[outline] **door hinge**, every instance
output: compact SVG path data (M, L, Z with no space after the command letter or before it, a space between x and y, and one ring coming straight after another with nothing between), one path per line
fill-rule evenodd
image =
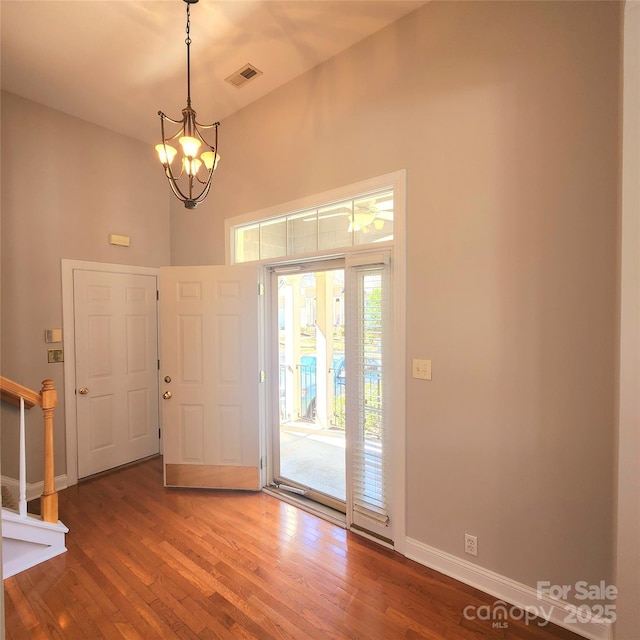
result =
M265 291L264 285L263 283L259 283L258 286L258 294L259 296L263 296Z
M160 369L160 361L158 358L157 363L157 368L159 372Z
M266 466L266 457L261 457L260 460L260 469L264 469Z
M156 300L160 301L159 300L159 290L156 290Z
M160 440L161 437L161 430L159 427L158 432L158 436Z
M266 372L263 370L261 370L259 374L259 381L260 383L264 383L266 379Z

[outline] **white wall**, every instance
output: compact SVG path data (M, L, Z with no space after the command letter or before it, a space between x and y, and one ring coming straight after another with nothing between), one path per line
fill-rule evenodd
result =
M561 585L612 580L614 468L617 272L620 98L621 4L616 2L433 2L221 123L221 166L209 199L193 213L172 203L172 263L179 264L224 262L224 219L403 168L408 172L408 268L407 356L433 359L433 382L427 383L407 378L407 535L425 544L462 558L465 531L479 537L477 564L535 588L538 579Z

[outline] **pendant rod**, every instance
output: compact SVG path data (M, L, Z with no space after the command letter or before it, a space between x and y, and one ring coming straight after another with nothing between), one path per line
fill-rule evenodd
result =
M190 32L190 2L187 0L185 0L187 5L186 10L187 15L186 30L186 37L185 41L187 49L187 108L191 109L191 98L190 91L191 87L190 76L190 47L191 43Z

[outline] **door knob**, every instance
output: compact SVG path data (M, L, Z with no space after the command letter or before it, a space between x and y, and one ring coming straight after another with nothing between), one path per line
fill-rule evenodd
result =
M88 388L83 386L78 390L79 394L84 395L88 394L89 390Z
M163 393L163 398L165 399L169 399L173 396L172 395L171 391L167 391Z

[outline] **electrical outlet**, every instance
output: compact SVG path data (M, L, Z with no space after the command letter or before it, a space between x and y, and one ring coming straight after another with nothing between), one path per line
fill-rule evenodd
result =
M477 541L477 537L469 534L465 534L465 545L464 549L466 553L470 555L477 556L477 551L478 551L477 547L478 545Z

